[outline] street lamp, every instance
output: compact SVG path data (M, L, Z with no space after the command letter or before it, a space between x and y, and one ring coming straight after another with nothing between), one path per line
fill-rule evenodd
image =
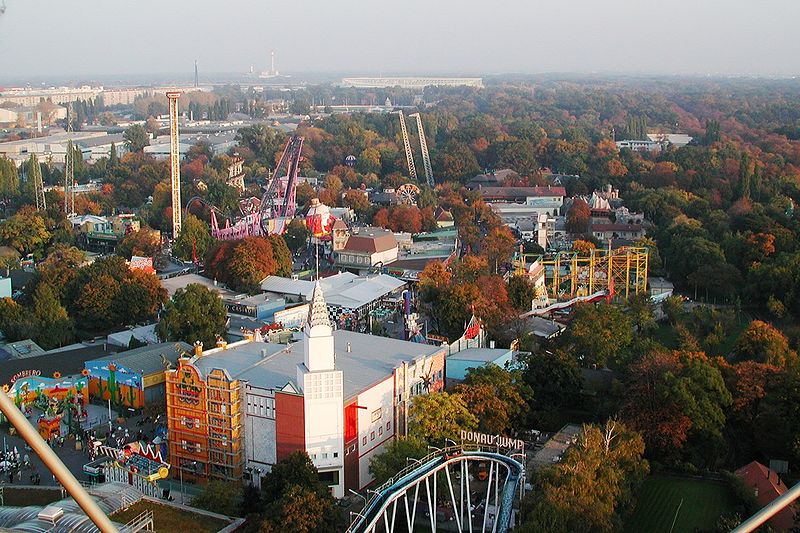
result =
M366 517L362 514L358 512L352 511L349 512L350 521L352 524L353 519L353 515L355 515L362 518L362 519L366 520Z
M354 495L363 499L364 501L364 508L366 508L368 501L366 497L361 494L357 492L352 489L348 489L349 492Z
M452 445L456 447L459 446L455 441L449 438L445 438L445 442L448 443L452 443Z
M411 461L417 464L421 464L423 462L419 459L412 458L410 457L406 457L407 466L410 460Z

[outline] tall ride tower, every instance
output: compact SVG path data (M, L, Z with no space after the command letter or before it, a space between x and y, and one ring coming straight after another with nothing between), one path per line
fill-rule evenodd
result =
M180 169L179 135L178 124L178 100L181 93L178 91L169 91L166 93L169 103L170 127L170 161L172 197L173 239L177 238L181 229L181 212Z

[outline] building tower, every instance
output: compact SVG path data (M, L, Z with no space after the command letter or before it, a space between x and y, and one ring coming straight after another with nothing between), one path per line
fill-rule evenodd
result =
M172 195L173 239L177 238L181 229L181 211L180 168L179 136L178 123L178 100L181 93L178 91L168 91L166 95L169 101L170 129L170 168Z
M270 75L272 76L276 76L279 74L278 73L275 68L275 53L273 49L270 53L270 64L271 62L270 71Z
M313 292L309 308L309 313L304 335L304 362L297 366L297 381L303 392L305 429L305 447L320 475L333 490L334 497L340 498L344 496L344 432L343 409L343 373L335 369L334 343L333 330L321 286L317 279Z

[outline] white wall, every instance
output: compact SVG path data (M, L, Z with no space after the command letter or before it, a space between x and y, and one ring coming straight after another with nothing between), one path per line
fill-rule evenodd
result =
M248 386L245 391L245 402L244 409L246 414L244 418L246 466L265 470L265 464L272 465L277 462L276 453L275 399L272 391L255 387Z
M357 409L358 417L359 483L362 488L372 481L372 477L369 472L369 461L373 456L382 453L386 443L395 435L394 405L393 401L394 393L394 378L390 377L358 395L357 405L367 409Z
M334 496L340 498L344 496L344 434L343 399L343 375L341 371L322 371L318 372L301 372L304 403L306 450L315 466L320 470L330 471L339 470L339 484L332 487Z

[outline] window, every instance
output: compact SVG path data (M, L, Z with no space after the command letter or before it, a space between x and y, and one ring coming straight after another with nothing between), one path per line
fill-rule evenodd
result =
M333 452L333 458L338 458L338 452Z
M386 430L389 431L391 427L391 422L387 422L386 425Z
M376 432L372 431L370 437L370 439L371 441L375 439L375 433Z
M367 438L365 435L363 438L363 443L362 445L366 446L367 442Z
M328 454L326 453L322 453L322 459L326 459L328 458Z
M379 427L378 430L378 435L381 436L382 436L383 432L383 427Z
M383 409L379 408L371 412L371 423L374 423L380 419L382 415L382 410Z

